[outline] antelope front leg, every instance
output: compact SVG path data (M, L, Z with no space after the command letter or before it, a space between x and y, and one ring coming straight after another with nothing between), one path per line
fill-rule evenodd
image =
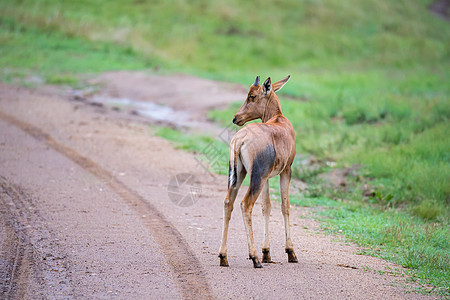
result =
M291 240L290 233L289 211L290 207L289 198L289 193L290 173L290 169L283 172L280 176L281 203L285 227L286 242L285 249L288 256L288 262L295 263L299 262L294 252L293 244Z
M267 180L266 184L265 184L261 193L262 207L262 211L264 218L265 225L264 228L264 240L262 248L263 257L262 260L263 263L270 263L272 262L270 254L269 231L269 219L271 211L271 205L269 191L269 181Z

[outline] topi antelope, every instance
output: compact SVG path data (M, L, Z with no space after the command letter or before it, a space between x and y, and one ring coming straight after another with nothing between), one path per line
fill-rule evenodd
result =
M263 123L252 123L239 130L234 136L230 144L229 159L229 168L228 191L224 203L224 218L222 242L219 252L220 266L228 266L226 243L229 223L235 200L239 189L247 173L250 177L250 185L240 205L244 221L248 242L249 254L255 268L261 268L262 264L258 257L254 243L252 224L252 210L258 197L262 192L262 210L265 223L264 232L265 236L262 249L263 256L262 263L271 262L269 238L269 219L271 208L268 179L280 174L281 204L285 227L286 240L285 249L288 256L288 262L298 263L290 236L289 211L290 207L288 193L291 175L291 165L294 159L296 152L295 132L289 120L283 116L278 98L275 92L279 91L289 80L290 76L272 84L269 76L262 85L259 85L260 78L258 75L255 81L251 86L246 100L234 117L233 123L242 127L246 122L256 119L261 119Z

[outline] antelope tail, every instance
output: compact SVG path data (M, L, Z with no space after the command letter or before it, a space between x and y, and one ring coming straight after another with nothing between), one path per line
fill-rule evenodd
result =
M237 179L237 161L239 157L240 153L240 149L242 145L242 141L241 143L238 139L235 139L230 146L229 161L229 169L228 184L228 188L233 187L236 185Z

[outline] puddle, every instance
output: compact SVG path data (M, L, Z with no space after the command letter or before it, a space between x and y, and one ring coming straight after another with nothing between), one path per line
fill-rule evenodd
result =
M203 134L208 133L225 141L229 142L236 129L233 126L224 128L207 120L206 116L199 115L185 110L178 110L171 107L159 104L149 101L138 100L127 97L113 97L103 93L96 93L95 90L86 89L82 90L71 90L69 93L69 99L76 101L80 101L93 106L101 107L118 112L133 118L133 116L141 120L147 120L158 125L168 125L173 127L186 129L195 133L199 133Z
M130 112L156 121L174 124L174 125L184 127L195 127L196 123L192 119L189 113L185 111L177 111L170 107L153 103L153 102L134 100L127 98L118 98L102 96L97 95L91 98L91 102L97 103L101 103L107 106L115 108L117 110L129 111Z

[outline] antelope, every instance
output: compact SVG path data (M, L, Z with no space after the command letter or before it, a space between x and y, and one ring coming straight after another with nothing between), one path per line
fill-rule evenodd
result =
M271 263L269 236L269 220L271 208L268 179L280 174L281 207L284 220L286 241L285 248L290 263L298 263L290 236L289 211L290 207L288 193L291 176L291 166L296 153L296 145L295 134L292 124L282 113L279 100L275 92L279 91L287 82L290 76L272 84L269 76L260 86L260 76L257 76L255 81L250 87L247 98L233 118L233 123L242 127L246 122L257 119L261 119L262 123L255 123L249 124L238 131L231 140L229 154L229 168L228 189L224 204L224 211L222 241L219 251L220 266L229 266L227 258L227 237L230 218L238 191L246 175L250 175L250 185L240 205L244 221L248 244L249 256L253 263L254 268L262 268L261 262L258 257L254 242L252 223L252 211L255 203L260 194L262 199L262 211L264 218L264 240L262 248L263 257L262 263Z

